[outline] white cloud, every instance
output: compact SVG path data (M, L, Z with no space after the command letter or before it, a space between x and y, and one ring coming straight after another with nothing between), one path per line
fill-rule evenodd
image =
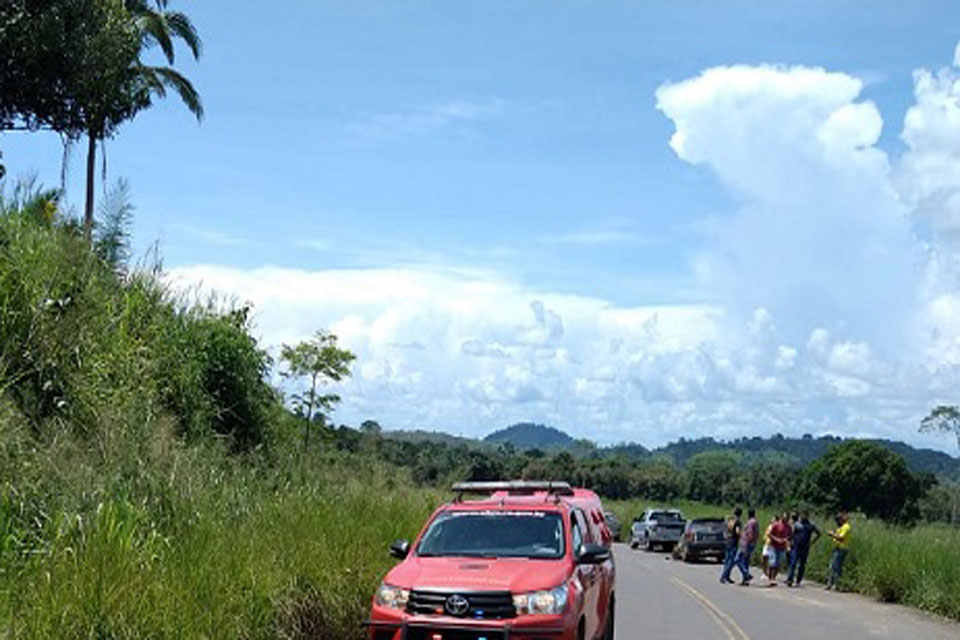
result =
M788 346L780 345L777 350L777 355L775 363L775 367L778 369L790 369L795 365L798 353L796 349Z
M231 246L243 245L248 244L246 239L222 231L186 224L177 224L174 228L181 233L185 233L214 245Z
M414 267L310 272L270 267L246 270L202 265L175 269L171 276L183 283L198 283L256 303L258 327L267 345L298 341L322 326L330 328L359 356L355 375L341 390L345 400L337 419L354 422L370 417L392 427L440 428L478 436L519 419L543 421L601 441L639 440L652 446L681 436L733 437L767 432L869 434L946 447L944 442L916 434L916 424L934 402L956 402L960 379L960 109L960 70L915 73L915 100L902 129L908 151L896 162L877 146L884 122L875 104L861 99L862 81L851 75L807 67L733 66L710 69L694 78L660 88L657 106L676 126L670 144L681 160L709 167L739 200L736 208L704 224L706 248L693 262L704 295L699 304L622 306L601 299L533 289L498 272L446 267L437 262ZM409 118L387 117L382 124L411 134L492 115L482 109L449 106ZM598 245L630 241L620 228L543 237L543 243Z
M651 239L632 232L621 230L608 230L598 229L572 232L545 236L540 239L541 243L551 245L591 246L622 245L649 245L654 243Z
M669 143L682 160L709 166L740 200L738 210L711 222L709 248L697 258L697 270L706 290L715 292L718 302L743 318L761 306L774 315L787 339L801 341L814 326L855 332L894 351L910 320L902 305L890 305L891 299L913 295L921 275L914 257L915 243L906 213L889 181L889 164L886 154L875 146L882 129L882 119L874 103L858 101L863 82L852 76L816 68L762 66L715 67L692 79L662 87L657 93L658 106L677 128Z
M481 100L454 100L415 109L373 115L363 121L350 125L350 130L358 135L368 136L391 135L395 134L418 135L431 133L461 124L491 119L499 117L505 112L506 104L503 100L496 98Z

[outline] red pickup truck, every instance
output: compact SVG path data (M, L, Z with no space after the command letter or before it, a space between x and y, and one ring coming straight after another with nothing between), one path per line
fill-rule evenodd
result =
M600 500L595 493L557 482L490 482L455 484L457 499L436 509L413 544L403 540L393 543L390 554L403 560L388 573L374 596L370 619L366 622L369 640L614 640L615 568L610 548L611 539ZM485 495L481 499L463 500L466 493Z

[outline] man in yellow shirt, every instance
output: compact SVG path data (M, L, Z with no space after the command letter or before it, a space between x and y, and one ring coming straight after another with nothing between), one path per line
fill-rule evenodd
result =
M826 589L831 590L836 589L838 580L841 576L844 562L849 551L849 546L851 534L851 526L849 522L849 518L847 512L840 512L836 517L837 529L829 531L828 534L833 540L834 544L834 548L830 564L830 575L827 582Z

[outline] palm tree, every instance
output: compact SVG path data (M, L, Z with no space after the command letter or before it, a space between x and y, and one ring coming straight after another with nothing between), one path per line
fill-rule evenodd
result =
M165 98L170 89L177 94L188 109L200 120L203 115L203 107L198 93L190 81L172 67L175 61L175 40L182 40L196 60L200 56L202 44L198 33L188 16L180 12L167 10L169 0L122 0L130 23L128 26L138 40L139 49L120 90L125 94L122 108L112 113L102 111L88 120L87 127L88 146L86 172L86 193L84 231L88 240L92 238L94 207L94 183L97 143L108 137L121 122L133 118L139 111L152 105L153 100ZM155 46L160 48L169 66L152 66L142 63L143 55Z

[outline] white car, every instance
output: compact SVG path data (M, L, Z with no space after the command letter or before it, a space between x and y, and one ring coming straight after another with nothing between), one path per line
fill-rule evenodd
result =
M631 548L636 549L641 547L649 551L658 546L671 551L679 542L682 536L685 525L685 520L681 512L675 509L648 508L642 516L636 518L632 524L629 541Z

